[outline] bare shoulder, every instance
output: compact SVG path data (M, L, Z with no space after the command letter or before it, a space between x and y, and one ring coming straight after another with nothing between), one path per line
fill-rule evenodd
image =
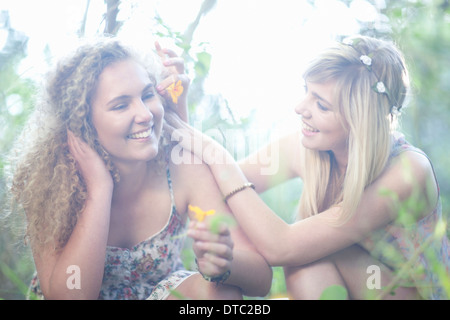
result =
M425 201L427 205L423 213L426 214L428 210L434 208L438 199L438 188L432 165L428 157L421 153L409 150L401 153L394 159L387 169L382 175L380 180L384 181L384 186L396 192L400 200L404 200L412 198L412 197L418 201Z
M170 168L177 207L182 210L186 210L188 204L194 204L200 207L200 203L217 202L221 201L222 196L208 165L204 163L196 156L189 151L183 150L179 154L183 157L183 161L177 161L177 159L171 159L170 164Z
M423 184L427 183L430 179L434 181L435 180L433 168L429 158L423 154L415 151L408 150L401 153L395 158L392 163L389 171L394 172L401 174L406 181L409 181L413 184L423 185Z
M198 182L205 179L211 179L212 175L208 166L199 158L195 155L189 151L182 149L177 155L178 159L171 155L170 167L171 171L173 171L175 175L179 176L183 182L189 185L193 183Z

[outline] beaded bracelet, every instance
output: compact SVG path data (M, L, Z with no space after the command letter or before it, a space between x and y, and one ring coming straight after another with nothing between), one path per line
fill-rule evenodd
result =
M198 272L199 272L206 281L217 283L216 284L217 287L219 284L223 284L229 277L231 273L231 271L229 270L224 273L220 275L211 277L203 274L199 269L197 259L195 259L195 264L196 262Z
M227 195L224 198L224 202L227 202L229 198L236 194L237 193L246 189L246 188L250 188L255 189L255 187L253 183L248 182L246 183L240 187L237 188L232 191Z

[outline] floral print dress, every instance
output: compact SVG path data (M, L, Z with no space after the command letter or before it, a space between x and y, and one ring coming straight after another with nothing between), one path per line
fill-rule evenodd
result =
M198 272L188 271L183 267L181 259L181 252L183 248L185 239L183 235L186 231L186 224L176 209L169 169L167 164L166 172L171 199L171 211L169 219L164 228L154 235L136 245L130 249L107 246L103 280L98 299L122 300L127 299L132 300L155 299L159 300L166 299L185 279ZM43 298L38 279L35 273L29 290L38 297Z
M449 240L445 232L441 227L445 225L443 221L440 197L438 197L435 208L427 215L414 222L402 221L400 214L397 220L372 233L360 243L374 257L397 273L401 270L403 275L398 284L402 286L416 286L421 297L425 299L448 299L441 282L443 277L438 274L450 275L450 247ZM394 158L404 151L413 151L418 152L426 156L424 152L406 142L403 135L396 135L390 157ZM411 214L413 205L403 211L403 215L407 216Z

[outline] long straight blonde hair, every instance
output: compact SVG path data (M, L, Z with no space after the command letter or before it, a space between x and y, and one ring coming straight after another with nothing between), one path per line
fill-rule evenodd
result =
M342 213L335 222L339 224L345 223L355 212L365 188L379 176L388 162L391 146L391 136L396 120L395 105L399 110L405 101L409 82L403 56L392 43L359 35L346 44L340 43L327 49L317 56L308 66L304 74L304 80L315 83L328 83L332 81L336 84L335 92L339 106L338 111L343 124L348 130L348 160L346 172L343 177L339 177L334 156L331 151L305 150L303 188L299 209L299 218L305 218L319 213L337 204L342 207ZM378 93L373 87L381 80L386 88L386 93ZM364 64L360 59L364 54L372 59L370 66Z

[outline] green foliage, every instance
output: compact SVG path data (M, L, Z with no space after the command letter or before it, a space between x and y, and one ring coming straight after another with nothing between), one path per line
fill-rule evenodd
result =
M425 151L433 161L441 189L441 195L446 204L450 193L450 159L446 154L450 146L450 141L447 137L450 120L450 54L450 5L448 1L440 0L432 0L430 1L390 1L385 11L392 29L392 35L405 55L410 72L412 91L410 105L405 111L402 123L403 130L412 143Z
M12 282L19 291L22 296L28 296L30 300L37 300L37 298L32 292L28 292L28 285L23 282L23 281L17 273L12 270L9 266L2 262L0 262L0 272L7 278Z
M425 151L432 159L440 183L444 214L448 216L447 204L450 204L450 158L445 154L450 148L450 141L447 137L450 120L450 19L450 8L448 0L406 0L390 1L386 0L386 8L379 9L379 23L361 23L361 33L371 35L394 39L405 54L412 78L412 93L409 107L405 110L402 122L403 130L411 142ZM153 34L170 39L181 49L191 81L188 100L192 123L206 131L214 129L223 132L228 129L233 129L242 134L244 145L249 145L247 130L251 126L252 116L236 119L226 99L219 95L207 95L204 91L204 83L208 75L213 57L207 50L207 43L193 43L193 36L203 17L213 8L218 0L205 0L195 19L184 32L176 31L165 23L160 16L154 17L158 25ZM14 139L21 130L33 107L36 83L18 72L19 63L26 55L26 37L16 32L8 25L11 35L8 44L0 53L0 200L5 186L5 180L3 176L4 156L10 148ZM7 299L23 298L25 294L25 285L29 279L33 268L31 259L16 249L15 243L11 243L11 231L2 227L0 238L0 297ZM292 222L301 188L301 183L294 181L276 188L262 195L269 206L287 222ZM421 204L414 201L413 197L402 204L398 204L399 220L406 225L411 222L411 212L416 212ZM286 287L282 268L275 267L272 289L268 297L286 296ZM348 296L344 287L332 286L323 292L321 299L344 299ZM110 10L109 26L114 34L127 21L115 22L120 1L107 1L116 11ZM449 276L439 263L432 264L450 297L450 281ZM182 253L185 265L191 268L195 265L192 253L187 250ZM382 194L395 200L396 195L388 190L382 190ZM431 262L435 259L429 251L423 250ZM437 232L449 232L444 224ZM83 24L85 24L89 5L88 1ZM341 0L348 6L353 0ZM244 154L239 150L232 150L236 154ZM83 26L80 30L80 36L85 32ZM394 282L389 290L396 287ZM310 0L311 6L316 3ZM380 2L368 1L374 4Z
M32 109L34 100L34 94L36 87L35 82L18 73L18 67L22 59L26 57L26 49L28 38L23 34L13 29L9 23L9 17L6 12L2 12L3 18L8 21L5 25L5 29L8 33L7 41L4 47L0 49L0 209L3 209L5 198L4 192L6 185L4 174L5 157L13 142L22 128ZM33 269L28 255L17 246L14 232L0 219L0 297L4 299L16 299L24 297L25 291L23 279L29 279ZM3 217L4 212L0 212L0 217Z
M319 299L320 300L345 300L348 298L348 294L346 288L342 286L338 285L333 285L328 287L322 292L322 293Z
M284 274L284 271L282 267L274 267L272 268L273 272L272 284L268 298L272 299L281 298L286 298L287 296L287 292Z
M9 149L14 139L20 131L31 110L33 101L33 96L35 89L35 85L33 81L24 77L18 73L18 65L26 55L26 46L28 38L10 27L7 29L8 35L7 41L3 49L0 50L0 155ZM0 159L0 170L4 166L3 155ZM2 177L3 169L0 172L0 180Z
M236 226L236 221L232 216L226 215L222 215L218 214L211 217L210 222L211 228L211 232L218 234L220 231L221 226L225 225L229 228L232 228Z
M424 275L425 270L422 268L413 268L421 256L425 256L429 265L438 277L439 282L443 287L448 299L450 296L450 278L444 266L440 262L434 249L433 244L440 246L443 237L447 237L446 230L447 225L445 220L441 220L437 222L433 233L423 240L419 247L414 246L410 256L407 261L398 253L398 249L385 241L381 241L377 246L376 244L373 252L378 252L389 261L396 261L397 265L401 266L391 281L382 291L384 291L375 299L381 299L389 294L395 294L395 289L409 279L417 279ZM401 229L412 239L417 238L416 221L421 218L420 215L427 206L425 196L423 195L422 186L415 181L415 177L410 164L405 157L401 158L403 171L403 178L413 186L413 190L410 196L406 199L400 200L398 194L387 188L379 189L379 194L391 200L397 214L394 224L403 228ZM432 189L427 185L426 189ZM432 192L428 190L424 193Z
M176 290L170 290L171 295L172 295L176 298L180 300L188 300L188 298L183 295L183 294Z

